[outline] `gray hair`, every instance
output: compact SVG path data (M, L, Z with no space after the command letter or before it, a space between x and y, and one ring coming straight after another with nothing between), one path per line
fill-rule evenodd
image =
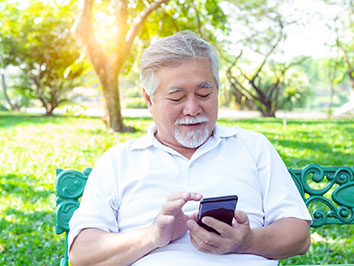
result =
M160 82L157 72L160 68L177 66L192 59L196 59L205 58L210 60L213 75L218 89L219 89L219 69L218 56L211 44L202 39L197 37L196 34L190 31L181 31L171 36L160 39L152 43L143 53L140 63L140 75L142 84L147 94L152 97Z

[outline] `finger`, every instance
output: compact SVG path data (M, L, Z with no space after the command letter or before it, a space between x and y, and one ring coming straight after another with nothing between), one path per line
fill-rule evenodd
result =
M202 195L198 193L194 192L177 192L170 195L167 200L170 201L181 199L187 201L191 200L198 201L202 198Z
M203 242L207 243L212 246L216 246L218 245L218 241L217 240L221 237L213 232L210 232L205 229L197 224L194 220L188 220L187 223L187 227L189 228L190 232L190 234L196 236L197 240L198 238L200 242Z
M216 254L220 254L219 247L219 245L215 244L213 240L213 235L216 235L213 233L211 233L207 231L203 228L198 225L193 221L192 220L187 222L187 225L190 229L190 238L193 245L199 250L203 252L213 253Z
M202 222L206 225L214 229L219 233L224 236L229 235L232 233L232 227L225 223L214 218L209 216L205 216L204 218L203 216Z
M175 192L177 193L172 193L172 194L168 196L167 201L172 201L180 199L183 199L184 195L186 192Z
M249 223L249 221L248 217L246 213L242 211L235 211L234 217L236 220L238 224L245 224Z
M198 219L198 212L194 212L196 213L189 214L187 215L187 219L190 220L192 220L197 221Z
M191 242L199 251L209 253L215 253L212 251L216 248L212 246L211 246L206 243L201 241L197 236L191 234L190 237Z
M175 214L180 211L185 203L186 202L182 199L178 199L180 200L168 201L163 205L160 213L164 215L171 215Z
M186 223L188 228L191 232L194 232L198 230L198 224L193 219L189 219Z
M188 192L190 193L190 197L189 200L198 201L200 201L203 197L203 195L199 193L193 192Z

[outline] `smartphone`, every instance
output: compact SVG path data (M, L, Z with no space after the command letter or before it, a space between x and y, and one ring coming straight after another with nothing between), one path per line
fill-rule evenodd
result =
M228 196L204 198L200 201L198 217L198 224L207 230L219 234L216 230L202 223L201 221L204 216L210 216L221 221L226 223L232 226L232 219L233 219L236 206L238 200L238 196L234 195L228 195Z

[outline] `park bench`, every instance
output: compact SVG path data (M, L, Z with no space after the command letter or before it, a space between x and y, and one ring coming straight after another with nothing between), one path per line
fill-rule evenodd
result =
M336 167L320 166L315 164L311 164L301 169L296 169L288 168L289 172L295 183L313 218L312 228L317 228L324 225L335 224L343 225L350 224L354 224L354 167ZM71 170L67 170L57 169L57 178L56 191L57 195L56 206L56 233L59 234L65 233L65 255L60 264L62 266L68 265L68 242L69 222L73 213L79 206L79 198L81 197L85 187L87 179L91 171L89 167L82 172Z

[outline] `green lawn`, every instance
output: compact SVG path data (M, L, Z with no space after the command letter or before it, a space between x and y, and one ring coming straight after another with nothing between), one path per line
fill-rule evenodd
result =
M55 235L55 171L56 167L82 169L93 166L95 159L111 146L129 139L143 135L152 122L149 118L142 119L132 118L126 119L125 123L138 129L135 133L114 134L107 131L99 118L60 117L47 117L18 114L0 113L0 146L2 151L0 155L0 265L58 265L59 259L63 256L64 236ZM241 120L223 119L218 122L225 125L237 125L263 133L268 137L289 167L302 167L309 163L317 163L323 165L354 165L354 120L289 120L285 129L280 119L259 119ZM316 231L323 237L314 241L307 255L284 260L281 264L301 264L308 263L319 264L342 263L354 263L354 226L326 226Z

